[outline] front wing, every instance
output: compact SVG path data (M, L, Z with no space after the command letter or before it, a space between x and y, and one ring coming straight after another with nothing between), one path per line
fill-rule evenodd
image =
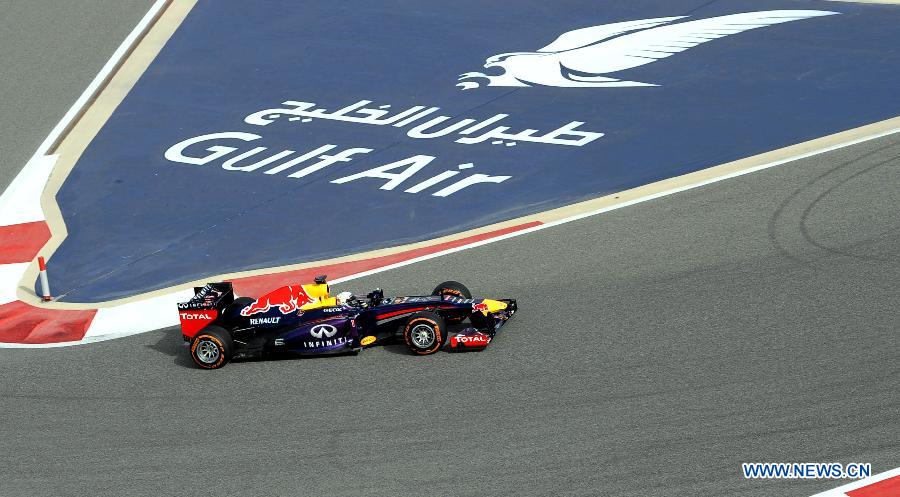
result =
M485 322L479 323L481 327L472 327L466 328L450 338L445 346L445 350L456 351L471 351L482 350L487 347L492 340L499 331L517 311L517 304L515 299L501 299L498 301L506 304L505 309L499 310L485 314Z

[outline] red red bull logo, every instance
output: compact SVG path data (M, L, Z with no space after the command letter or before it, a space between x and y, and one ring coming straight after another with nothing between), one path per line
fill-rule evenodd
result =
M282 287L271 292L260 298L240 311L241 316L248 316L269 311L272 307L277 307L282 314L287 314L298 310L304 305L313 302L313 299L309 296L301 285L292 285Z
M482 312L486 313L489 311L489 307L486 303L480 302L482 303L477 303L472 305L472 311L475 312Z

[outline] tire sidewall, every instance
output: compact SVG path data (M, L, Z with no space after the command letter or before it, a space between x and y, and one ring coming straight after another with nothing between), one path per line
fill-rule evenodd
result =
M216 369L225 365L231 357L231 350L229 336L227 336L227 331L215 329L206 331L203 331L197 335L191 343L190 354L192 359L197 366L202 369ZM202 342L209 342L215 344L219 351L219 356L216 362L212 363L206 363L200 360L197 356L196 350Z
M432 295L448 294L467 299L471 299L472 295L469 289L464 285L456 281L446 281L436 286L432 293Z
M420 355L428 355L439 351L444 344L446 339L446 328L442 318L438 315L434 313L429 312L415 315L408 320L404 329L403 336L408 349L415 354ZM434 332L435 340L431 346L425 349L420 348L413 343L412 338L412 331L415 327L423 324L431 327Z
M465 285L456 281L446 281L436 286L432 293L433 296L442 295L451 295L465 299L471 299L472 297L471 293ZM455 324L463 322L466 318L465 314L460 316L449 317L445 318L448 323Z

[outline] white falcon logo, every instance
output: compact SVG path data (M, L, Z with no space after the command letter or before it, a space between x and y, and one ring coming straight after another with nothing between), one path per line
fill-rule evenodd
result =
M645 19L589 27L564 33L551 43L535 52L516 52L494 55L486 60L484 68L499 67L505 71L500 75L489 75L478 72L460 74L458 86L465 90L480 87L478 80L487 79L487 86L526 87L537 85L561 87L623 87L658 86L654 84L622 80L601 75L641 66L686 50L705 42L757 28L809 18L839 14L838 12L814 10L774 10L744 13L669 24L686 16Z

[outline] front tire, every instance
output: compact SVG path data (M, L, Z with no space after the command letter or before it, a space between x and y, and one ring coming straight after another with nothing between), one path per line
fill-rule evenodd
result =
M472 295L468 288L461 283L454 281L445 281L434 288L431 295L435 296L445 294L451 295L466 299L471 299Z
M456 297L467 299L471 299L472 295L468 288L461 283L454 281L445 281L435 287L432 293L433 296L444 295L452 295ZM448 323L455 324L463 322L466 318L465 314L457 316L449 316L445 319Z
M234 346L232 338L229 332L223 328L216 326L208 326L193 339L190 350L191 356L195 364L202 369L217 369L223 367L232 357Z
M417 355L429 355L439 351L445 342L447 337L446 326L444 320L441 316L433 312L425 311L414 314L407 322L403 332L404 341L411 352Z

